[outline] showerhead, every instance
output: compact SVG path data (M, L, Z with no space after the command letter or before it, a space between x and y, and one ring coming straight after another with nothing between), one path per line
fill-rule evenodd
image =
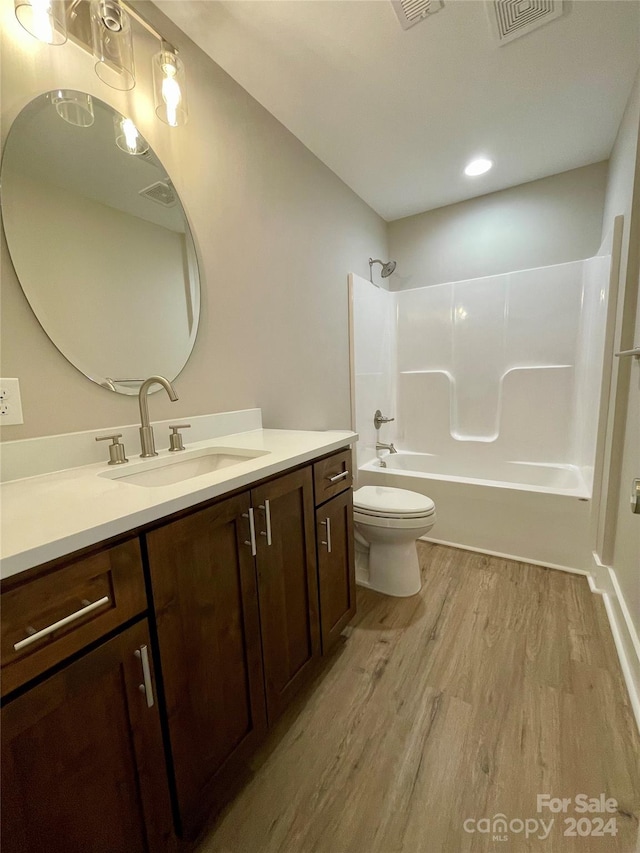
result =
M373 284L372 273L372 266L375 262L381 264L381 277L385 278L391 275L394 271L396 267L396 262L392 260L386 263L378 259L373 259L369 258L370 272L370 280Z

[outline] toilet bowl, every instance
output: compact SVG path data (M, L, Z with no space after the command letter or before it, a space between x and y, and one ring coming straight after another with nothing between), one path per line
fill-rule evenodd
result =
M388 595L404 597L416 594L421 589L421 577L416 545L416 541L433 527L436 519L434 502L424 495L407 490L381 486L365 486L356 490L353 495L356 548L356 580L358 584Z

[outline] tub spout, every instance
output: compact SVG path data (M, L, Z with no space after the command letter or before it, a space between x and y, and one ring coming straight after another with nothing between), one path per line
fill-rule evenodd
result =
M376 445L376 451L385 449L392 453L398 453L393 443L388 444L377 442Z

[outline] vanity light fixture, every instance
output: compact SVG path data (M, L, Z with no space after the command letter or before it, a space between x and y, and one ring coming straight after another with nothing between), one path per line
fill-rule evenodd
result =
M15 13L19 22L24 29L40 41L54 45L64 44L67 40L67 30L64 0L14 0Z
M134 155L141 155L146 153L149 149L149 145L139 132L132 120L122 116L114 115L115 140L118 147L127 154Z
M184 66L175 49L163 41L161 51L153 57L153 73L156 114L165 123L173 127L184 125L188 117L188 110L186 100L186 91Z
M484 174L492 168L493 164L491 160L484 158L477 158L469 163L464 170L465 175L472 177L478 176Z
M68 36L84 49L91 51L95 58L95 71L99 78L110 87L122 91L132 90L135 85L135 70L132 19L141 25L161 43L161 50L153 58L152 62L156 115L172 128L184 125L188 118L185 71L184 65L175 48L139 13L122 0L14 0L15 13L19 22L31 35L48 44L60 45L66 42Z
M94 118L93 101L90 95L80 92L72 90L56 90L50 94L51 103L55 106L56 111L61 118L68 123L74 126L82 128L91 127L94 123Z
M90 12L93 53L96 61L95 70L98 77L112 88L123 91L131 90L135 85L135 73L131 24L128 14L116 0L91 0Z

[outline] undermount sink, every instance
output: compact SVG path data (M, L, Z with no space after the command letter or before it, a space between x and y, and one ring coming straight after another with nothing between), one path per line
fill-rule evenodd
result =
M131 465L123 466L124 470L102 472L99 476L127 484L149 487L157 487L169 485L207 474L263 456L268 455L268 451L220 447L188 451L182 451L174 458L165 457Z

